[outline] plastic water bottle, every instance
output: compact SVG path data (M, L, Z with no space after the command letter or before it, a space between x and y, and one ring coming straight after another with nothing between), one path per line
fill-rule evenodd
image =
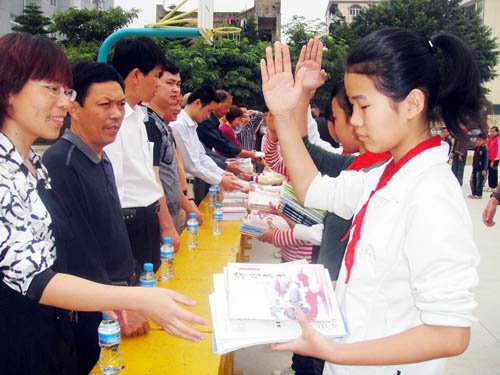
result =
M103 375L107 375L116 374L122 370L122 358L119 349L119 345L121 340L120 333L120 327L119 323L111 319L104 314L103 315L103 319L98 328L98 336L99 346L101 347L100 356L100 369Z
M215 186L216 190L216 197L215 201L216 203L220 203L222 199L221 198L221 193L220 186L218 185Z
M156 286L156 282L155 275L153 271L153 264L151 263L144 263L144 270L140 277L140 285L143 287L154 287Z
M222 232L222 226L223 212L219 203L218 203L216 204L215 205L215 209L213 215L213 234L216 235L220 235Z
M190 213L189 218L187 222L187 244L190 249L195 249L198 245L198 222L194 213Z
M214 207L217 199L217 187L213 185L209 187L209 207Z
M166 280L170 279L174 277L174 248L171 243L171 237L164 237L160 255L161 255L161 261L160 276L158 281Z

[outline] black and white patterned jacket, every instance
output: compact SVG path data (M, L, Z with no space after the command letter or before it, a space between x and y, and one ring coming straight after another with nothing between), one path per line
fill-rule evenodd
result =
M3 275L3 282L9 287L25 295L27 294L31 283L36 276L50 268L54 263L56 256L54 240L50 227L51 223L51 218L36 189L38 183L44 183L46 189L50 189L50 183L47 172L41 161L40 156L31 148L29 157L31 162L35 167L38 176L38 180L31 174L23 163L23 157L16 149L8 137L0 132L0 271Z

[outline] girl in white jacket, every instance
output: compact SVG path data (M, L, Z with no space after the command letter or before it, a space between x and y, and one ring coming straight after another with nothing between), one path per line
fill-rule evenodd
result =
M484 128L480 115L482 95L478 67L469 48L456 35L440 34L427 39L402 29L382 29L362 39L350 52L346 62L345 85L353 110L351 122L368 151L379 153L390 151L393 157L388 163L367 173L347 171L335 179L319 175L300 138L300 129L306 125L306 111L311 92L323 83L326 75L321 69L322 45L317 38L304 47L300 58L303 67L292 77L288 47L276 42L274 59L271 48L266 49L266 60L261 62L264 95L268 106L275 116L276 129L290 178L299 199L308 207L326 209L346 218L355 216L336 290L336 295L349 328L349 335L338 342L330 341L313 329L298 310L296 316L303 329L303 335L293 342L272 345L274 350L285 350L326 359L324 374L383 374L400 375L443 374L445 357L461 354L468 346L475 302L472 290L478 283L476 268L479 261L478 251L472 239L472 226L460 188L447 163L448 148L430 135L429 120L437 113L454 136L461 137L460 122L470 127Z

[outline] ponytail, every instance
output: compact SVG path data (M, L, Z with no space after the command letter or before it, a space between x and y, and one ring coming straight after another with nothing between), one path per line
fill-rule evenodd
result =
M396 28L387 28L373 32L365 37L351 49L347 57L345 71L372 76L376 89L397 103L403 101L412 90L417 88L422 90L426 96L426 116L428 121L443 121L452 135L457 138L462 138L466 135L461 129L462 124L469 129L477 128L485 132L486 124L481 114L485 101L480 84L480 72L471 49L457 36L447 33L442 33L430 38L424 38L404 29Z
M438 61L440 73L440 85L437 102L442 119L453 136L460 137L464 134L460 127L462 123L468 130L478 129L486 133L486 124L482 118L481 113L485 106L485 99L480 83L480 71L472 51L461 38L449 33L441 33L430 39L439 52Z

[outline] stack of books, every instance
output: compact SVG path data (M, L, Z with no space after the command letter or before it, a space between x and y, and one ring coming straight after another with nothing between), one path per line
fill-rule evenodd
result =
M272 211L270 204L276 207L280 204L280 194L278 193L259 190L254 191L250 191L248 198L248 208L252 210L268 211Z
M222 221L240 221L241 219L247 215L247 209L244 207L221 207L223 214Z
M308 208L305 208L297 199L293 187L285 180L280 195L281 202L278 206L278 210L295 222L299 224L310 226L322 223L327 211Z
M340 338L346 335L348 331L337 303L328 271L321 265L308 264L304 261L279 264L267 264L229 263L222 274L214 274L214 291L209 297L213 323L214 352L224 354L238 349L255 345L289 341L302 336L301 327L295 319L295 309L301 310L315 329L330 339Z
M277 227L283 229L291 229L286 221L286 220L279 216L263 211L256 210L252 210L247 216L241 218L240 233L245 234L251 236L256 236L262 233L269 228L268 221L270 221Z

